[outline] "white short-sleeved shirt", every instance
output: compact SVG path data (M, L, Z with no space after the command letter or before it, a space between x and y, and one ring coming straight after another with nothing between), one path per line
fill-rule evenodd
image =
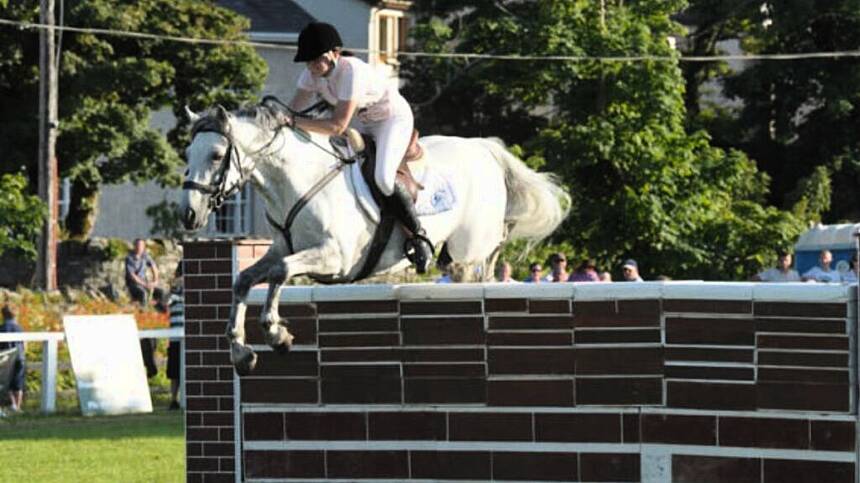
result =
M758 274L759 279L764 282L799 282L801 279L797 271L790 269L786 272L784 272L776 268L771 268Z
M306 67L301 74L298 81L298 88L318 93L328 102L335 105L340 101L357 100L357 109L362 109L386 100L389 88L389 82L381 73L357 57L341 56L337 61L332 72L327 77L314 77Z
M823 271L820 266L816 266L803 274L803 277L809 279L813 279L819 282L832 283L838 283L842 281L841 274L837 271L832 269L828 271Z

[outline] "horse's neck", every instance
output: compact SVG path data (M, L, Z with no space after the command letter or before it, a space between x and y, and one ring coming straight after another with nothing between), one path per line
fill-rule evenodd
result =
M304 140L292 131L285 131L280 134L284 141L277 140L272 145L278 147L274 154L260 159L256 167L256 174L252 179L257 190L266 202L271 216L279 217L289 209L322 178L333 166L333 158L320 148ZM327 146L328 138L320 135L313 135L314 142L322 146Z

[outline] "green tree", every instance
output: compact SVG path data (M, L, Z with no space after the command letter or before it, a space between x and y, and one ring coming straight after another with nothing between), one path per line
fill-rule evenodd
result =
M267 73L265 62L248 46L209 45L111 35L64 32L61 43L58 157L61 175L72 179L71 205L65 227L72 237L86 237L91 229L100 185L110 183L155 181L170 186L178 184L182 150L187 141L187 122L181 110L186 103L197 109L220 103L231 107L256 96ZM74 0L65 2L64 24L77 27L107 29L186 37L241 40L249 21L206 0ZM0 26L0 147L7 160L0 170L13 171L25 167L34 181L36 174L38 86L38 33ZM0 17L38 23L39 1L23 0L14 2L0 2ZM153 111L169 108L179 121L165 136L149 122Z
M0 255L8 253L29 260L35 260L37 255L36 241L41 232L46 213L46 208L43 202L36 196L27 194L27 179L22 173L0 175L0 218L3 222L0 226Z
M829 222L860 219L860 86L860 61L856 58L814 58L785 61L767 61L751 62L737 72L721 71L718 76L727 97L741 102L738 109L707 109L706 117L698 119L711 133L719 145L743 150L773 179L772 190L767 199L774 206L790 209L809 182L825 188L832 185L832 202L828 201L823 220ZM706 29L711 25L731 25L742 28L725 28L722 39L736 38L746 53L767 54L855 51L860 47L860 2L853 0L777 2L716 2L709 0L692 0L690 10L697 14L690 16L691 23L701 24ZM830 179L821 185L823 173Z
M531 166L542 166L561 175L568 185L574 202L572 214L554 241L568 240L577 254L591 256L614 267L630 255L642 261L644 274L713 279L742 279L770 258L774 248L797 236L815 203L807 203L795 213L765 206L769 179L740 151L715 148L707 132L686 130L683 75L668 38L683 31L670 17L684 8L684 1L646 0L638 1L542 0L534 2L436 2L418 2L423 15L414 36L420 50L517 54L525 56L606 56L651 55L676 58L672 61L615 62L601 61L458 61L422 58L403 65L414 85L408 95L412 100L426 92L438 92L430 116L425 118L426 106L417 111L429 129L465 135L494 134L472 130L455 120L459 114L479 110L488 98L499 104L494 110L483 111L486 127L499 126L503 138L513 119L539 118L506 139L521 143Z

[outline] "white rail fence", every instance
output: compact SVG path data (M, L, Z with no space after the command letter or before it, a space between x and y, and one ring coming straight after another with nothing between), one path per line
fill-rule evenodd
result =
M24 343L41 342L43 348L41 378L41 410L45 413L53 413L56 409L56 389L58 369L58 342L65 340L65 334L61 332L22 332L20 333L0 333L0 342L14 342L23 341ZM184 329L180 327L171 328L142 330L138 332L140 339L154 339L177 338L184 339ZM183 359L180 368L180 387L185 388L184 380L185 376ZM185 394L182 389L182 406L184 407Z

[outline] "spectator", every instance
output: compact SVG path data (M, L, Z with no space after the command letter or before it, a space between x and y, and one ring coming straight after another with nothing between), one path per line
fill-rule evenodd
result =
M171 338L168 346L166 375L170 381L171 401L169 409L174 410L180 408L178 397L180 385L182 342L182 338ZM169 300L170 328L184 328L184 303L183 272L181 261L177 267L172 288L170 293Z
M529 273L528 277L523 282L530 283L537 283L541 282L542 267L540 263L534 262L529 265Z
M509 262L505 261L499 264L496 274L497 281L505 283L518 283L518 281L512 278L513 271L512 266Z
M793 258L791 253L782 251L778 253L777 265L773 268L771 268L753 276L753 281L772 282L797 282L802 280L796 270L791 269Z
M845 283L858 283L858 276L860 276L860 261L858 261L858 255L859 254L855 253L852 258L850 262L850 269L846 273L842 274L842 281Z
M638 266L637 262L633 259L627 259L622 266L622 274L625 281L632 282L643 282L638 270Z
M130 298L142 308L147 308L150 292L154 292L159 280L159 273L156 265L152 259L146 252L145 241L139 238L134 240L134 249L125 259L125 277ZM157 367L154 360L155 341L151 339L141 339L140 343L144 364L147 370L147 376L151 378L157 374ZM154 281L150 282L147 273L147 268L151 269ZM158 295L163 295L159 293L155 296L157 301L161 299Z
M568 281L573 282L600 282L600 277L596 270L596 262L592 259L586 259L581 262L574 272L574 273L569 276Z
M599 273L600 277L600 282L612 282L612 277L610 272L606 271Z
M22 411L23 394L25 383L25 374L26 370L25 359L25 346L23 341L18 341L14 342L0 342L0 350L16 348L17 350L10 379L8 386L8 390L12 412L18 412ZM14 313L8 304L4 304L2 308L3 325L0 328L0 333L19 333L23 332L21 326L17 323Z
M832 262L832 253L828 250L825 249L820 252L819 259L819 265L813 267L802 275L802 281L812 281L825 283L834 282L842 282L841 274L837 271L832 269L830 266Z
M544 279L544 281L551 282L567 282L570 275L567 271L567 262L566 257L563 253L557 252L559 253L554 253L550 256L549 260L551 271Z
M152 259L146 252L146 246L144 240L138 238L134 240L134 247L132 252L126 257L125 264L125 276L127 285L131 299L136 302L142 307L146 307L150 292L158 285L159 279L159 273L156 265ZM153 274L153 281L150 283L147 273L147 268L150 268Z

